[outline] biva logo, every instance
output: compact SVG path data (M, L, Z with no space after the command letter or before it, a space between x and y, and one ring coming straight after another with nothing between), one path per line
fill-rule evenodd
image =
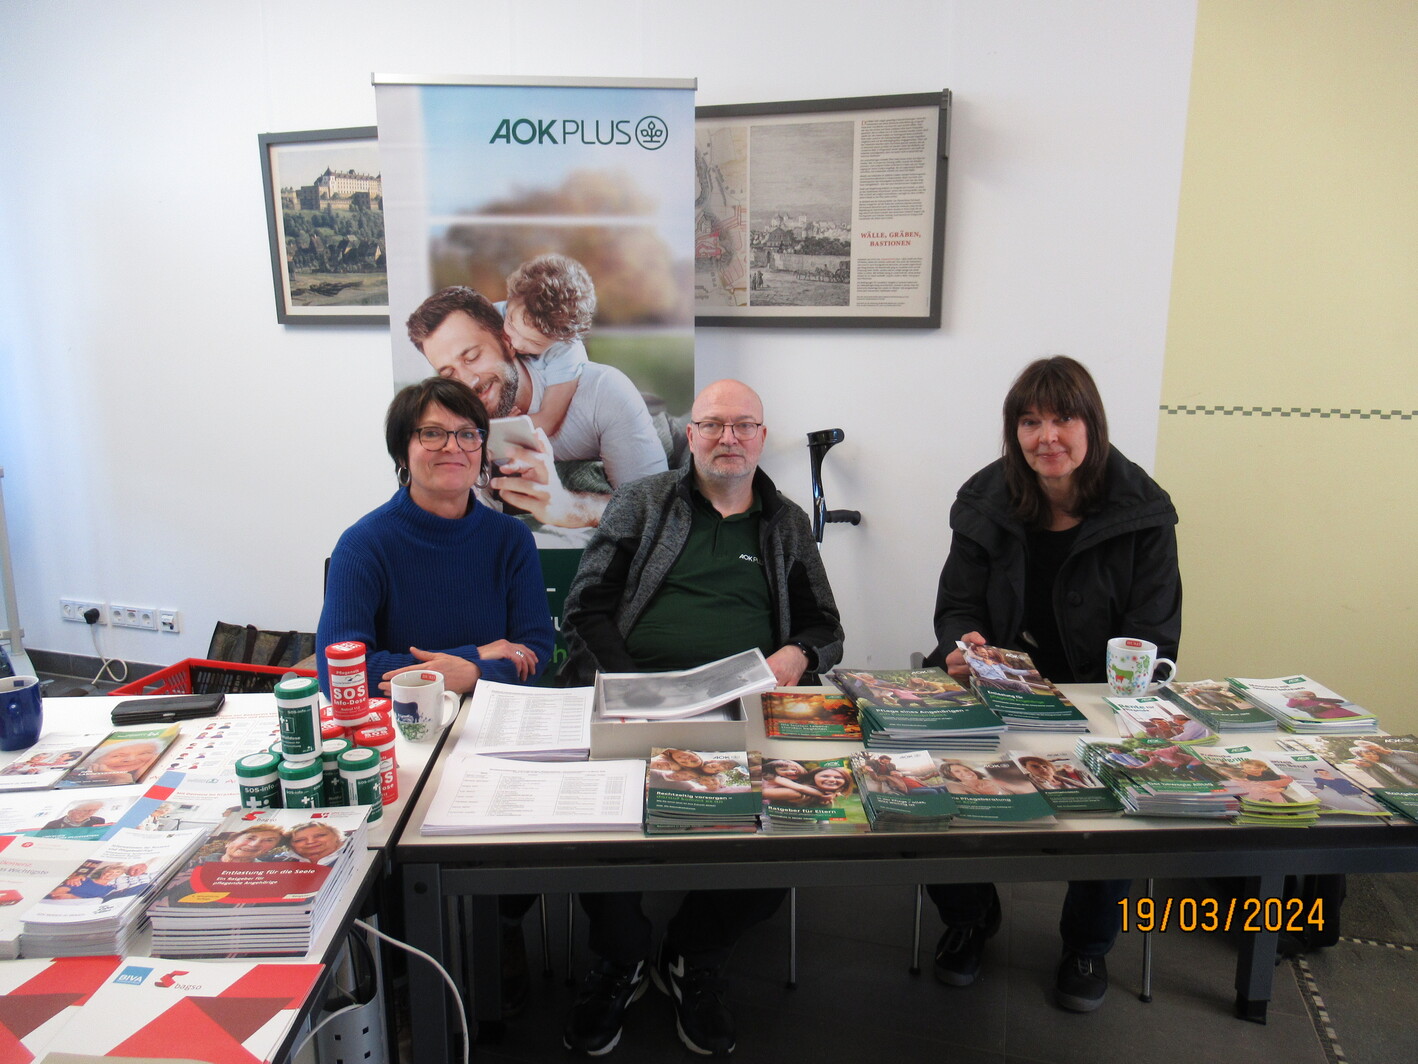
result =
M547 119L523 117L500 119L489 141L490 145L496 143L527 145L534 144L604 146L626 146L633 143L647 150L657 150L668 141L668 125L657 116L645 116L632 126L629 119Z

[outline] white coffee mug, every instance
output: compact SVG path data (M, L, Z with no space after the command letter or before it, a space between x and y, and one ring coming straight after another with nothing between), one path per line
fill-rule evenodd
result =
M1158 657L1158 648L1156 644L1144 640L1128 637L1116 637L1109 640L1107 646L1107 680L1111 694L1123 697L1137 697L1149 693L1162 683L1175 678L1176 666L1172 660ZM1168 675L1153 684L1155 668L1164 664L1168 667Z
M404 739L415 743L432 741L441 729L451 722L456 714L460 699L456 693L444 690L444 675L436 671L422 670L395 675L390 682L395 721Z

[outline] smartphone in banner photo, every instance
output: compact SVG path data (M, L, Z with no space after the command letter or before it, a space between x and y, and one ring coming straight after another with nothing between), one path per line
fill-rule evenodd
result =
M512 417L496 418L491 420L488 441L489 454L492 460L500 464L511 459L510 446L518 446L534 450L539 449L539 442L531 419L527 414Z

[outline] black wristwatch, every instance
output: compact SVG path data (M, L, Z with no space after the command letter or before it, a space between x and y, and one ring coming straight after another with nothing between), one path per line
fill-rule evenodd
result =
M817 668L817 664L818 658L815 649L803 642L799 641L793 641L789 645L796 646L804 653L807 663L807 667L806 671L815 672Z

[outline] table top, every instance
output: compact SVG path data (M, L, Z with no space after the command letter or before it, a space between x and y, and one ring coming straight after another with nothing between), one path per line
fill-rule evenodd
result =
M400 734L396 741L399 799L384 809L381 819L370 824L367 833L367 846L372 849L388 849L413 806L411 802L434 763L440 740L426 743L409 743ZM47 698L43 700L44 719L41 739L53 734L108 731L113 728L110 715L114 706L123 701L135 700L145 696L86 696L66 698ZM179 722L181 729L179 737L146 775L144 782L151 784L167 769L182 761L184 752L204 729L222 719L220 711L215 717L195 718ZM227 694L223 711L230 707L233 712L245 714L269 712L273 726L276 719L275 695L267 693ZM0 768L25 753L21 751L0 751ZM77 798L85 789L76 787L72 792ZM233 804L239 799L234 790Z
M438 743L410 744L399 738L397 748L400 797L368 830L368 848L354 855L356 862L330 910L340 915L325 922L312 936L309 951L300 957L251 957L230 959L231 964L320 962L330 967L335 961L360 903L377 884L386 866L386 852L412 807L412 799L434 761ZM52 734L102 732L113 729L110 716L113 706L134 696L93 696L45 699L42 738ZM187 751L205 727L221 720L221 713L214 717L196 718L180 722L180 735L145 778L146 784L154 781ZM284 1059L303 1026L305 1016L323 1000L329 975L328 969L301 1010L286 1016L287 1028L275 1059ZM268 712L275 721L275 700L272 694L229 694L225 705L244 715ZM146 927L131 945L128 957L143 957L150 947L151 927ZM0 752L0 767L25 754L25 750ZM85 792L81 787L67 793L77 796ZM181 964L177 959L158 963ZM202 958L204 963L223 958Z
M1292 852L1322 848L1334 852L1418 848L1418 826L1397 818L1391 821L1332 818L1305 829L1243 825L1192 818L1142 817L1113 813L1059 813L1055 822L1022 827L954 826L940 832L892 832L646 836L640 831L577 831L422 837L418 832L441 780L444 758L439 758L395 843L396 862L531 869L621 861L644 863L836 860L844 858L968 857L984 854L1003 861L1011 856L1185 853L1191 851L1244 853L1260 849ZM823 758L847 756L861 748L860 743L766 738L757 698L749 698L746 746L768 757ZM1106 685L1062 685L1065 693L1089 719L1090 733L1102 737L1117 738L1112 712L1103 701ZM1007 731L1001 748L1021 752L1054 753L1071 751L1077 733ZM1243 741L1260 749L1272 748L1276 734L1246 737ZM451 751L466 720L458 719L443 747ZM837 693L831 688L789 688L806 692Z

